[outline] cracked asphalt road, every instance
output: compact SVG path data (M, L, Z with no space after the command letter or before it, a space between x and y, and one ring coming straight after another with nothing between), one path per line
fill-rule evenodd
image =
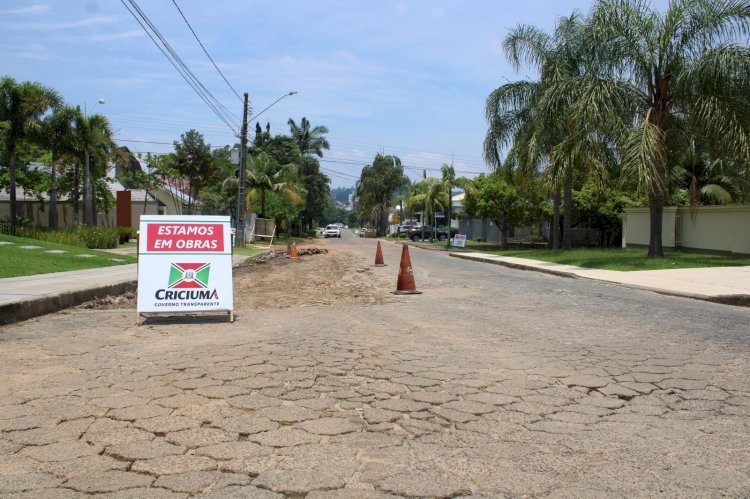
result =
M134 310L70 310L0 329L0 495L23 497L184 497L198 493L222 497L639 497L750 496L750 310L458 260L439 252L412 249L411 258L420 295L393 297L401 246L383 244L386 268L373 268L374 241L356 239L347 232L341 240L325 241L329 254L247 268L235 277L237 323L227 324L224 317L158 317L134 327Z

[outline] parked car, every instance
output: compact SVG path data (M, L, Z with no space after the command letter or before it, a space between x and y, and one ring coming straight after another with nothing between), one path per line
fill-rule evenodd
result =
M425 225L423 226L413 228L407 232L407 237L413 241L420 241L424 235L424 239L436 239L440 241L444 241L448 239L449 236L447 232L441 229L438 229L432 226Z
M399 225L397 228L397 237L405 237L408 233L410 230L420 227L417 225L409 224L405 224L403 225Z
M341 238L341 231L337 224L328 224L323 232L323 237L325 238L332 237L336 237Z

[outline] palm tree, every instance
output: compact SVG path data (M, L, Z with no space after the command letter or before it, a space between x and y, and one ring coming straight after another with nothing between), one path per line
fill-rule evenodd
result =
M750 49L739 42L739 37L750 32L750 0L672 0L663 14L642 0L598 0L595 4L586 30L587 46L592 48L596 71L558 82L552 92L576 108L578 119L582 122L622 128L624 139L622 158L623 173L633 175L648 195L650 212L649 258L663 258L662 233L662 216L666 198L669 169L689 138L686 130L700 137L729 159L747 158L750 154L750 85Z
M330 132L326 126L317 126L311 129L311 125L307 118L302 117L299 127L291 117L288 121L292 137L297 144L302 154L314 154L323 158L323 150L330 150L330 145L324 136Z
M57 92L38 83L28 81L20 83L9 77L3 77L0 81L0 121L8 122L5 128L5 144L9 170L10 216L11 230L15 229L17 218L16 193L16 172L17 146L20 140L38 131L42 117L49 109L58 107L62 102L62 98Z
M51 168L49 214L49 229L57 229L57 175L63 155L74 153L74 143L75 121L78 115L78 110L70 106L62 106L44 119L35 140L51 151L52 156L50 168Z
M557 83L585 73L586 69L586 52L582 47L583 20L578 13L560 19L552 36L532 26L522 25L511 31L503 42L504 53L517 71L525 63L540 73L539 81L520 81L503 85L491 93L486 102L486 116L489 126L484 145L485 160L497 170L502 169L506 182L521 183L536 176L543 168L553 189L554 212L551 237L553 250L557 248L560 207L560 187L563 191L563 249L571 249L572 198L574 170L599 165L596 155L601 149L590 130L572 114L572 106L548 95L549 89ZM501 149L511 146L504 162L500 158Z
M378 153L371 165L367 165L363 167L356 187L356 191L362 211L368 215L377 214L376 223L377 236L384 236L386 231L388 208L395 192L409 183L409 179L404 175L402 166L399 158L394 156L385 156ZM376 209L377 204L381 207Z
M84 225L92 226L96 224L95 201L95 184L91 170L91 159L94 154L98 156L100 160L106 160L117 148L113 138L113 132L109 120L105 116L97 114L87 116L77 108L76 125L76 147L83 160L83 177Z
M451 240L452 200L452 193L454 186L466 190L471 188L471 181L464 177L456 177L456 173L454 167L451 165L443 164L441 167L441 187L447 191L448 198L446 218L448 226L447 230L449 235L446 246L450 248Z
M292 164L280 165L266 152L261 152L256 156L249 159L249 165L246 178L247 189L246 200L247 205L251 206L256 200L260 200L260 218L264 218L266 205L266 193L274 192L302 207L304 205L304 201L299 192L299 188L293 179L296 173L296 166Z
M739 185L741 181L722 159L712 159L704 148L693 139L680 157L673 171L674 183L687 191L689 204L691 208L691 214L696 215L694 208L701 204L727 204L739 201L742 195Z

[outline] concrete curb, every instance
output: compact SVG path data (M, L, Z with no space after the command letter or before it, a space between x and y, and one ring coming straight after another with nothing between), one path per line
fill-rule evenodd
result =
M109 296L115 296L130 292L135 292L137 288L137 279L83 289L50 294L26 300L20 300L0 305L0 325L7 325L43 315L57 312L64 309L78 306L84 303ZM233 263L233 270L249 261L269 253L269 250L255 255L250 255L240 262Z
M455 251L455 248L437 247L432 244L426 245L428 244L423 244L419 242L415 242L407 239L403 241L391 240L386 240L386 242L389 241L393 242L395 244L405 244L409 246L430 251Z
M503 266L520 270L534 271L567 278L580 278L576 274L550 269L545 269L532 266L519 264L512 262L502 261L490 258L479 257L457 253L450 253L449 256L462 259Z
M5 325L26 320L35 317L59 311L63 309L77 306L83 303L108 296L117 295L136 290L137 286L137 280L127 281L80 290L63 292L23 301L18 301L0 305L0 325Z
M449 256L467 260L498 265L519 270L532 271L568 278L583 279L596 282L616 285L629 288L653 292L664 295L705 301L722 304L736 306L750 306L750 295L740 294L721 295L715 296L697 294L671 290L666 289L602 279L597 279L578 275L574 273L542 268L531 265L526 265L488 258L465 255L458 253L450 253Z

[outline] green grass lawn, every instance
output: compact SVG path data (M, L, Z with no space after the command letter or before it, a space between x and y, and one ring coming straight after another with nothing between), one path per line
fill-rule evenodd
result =
M647 259L647 249L613 249L577 249L566 251L561 250L525 249L500 251L496 250L483 250L491 254L538 260L587 268L622 271L654 270L688 268L743 266L750 265L750 257L696 252L666 251L664 259ZM469 247L469 249L481 251L481 248Z
M14 277L39 274L112 266L137 262L135 256L129 255L122 255L73 246L62 245L34 239L0 235L0 242L11 242L15 244L0 244L0 278ZM21 249L20 246L40 246L36 249ZM66 253L47 253L51 250L66 251ZM92 257L76 257L80 254L95 255ZM125 260L121 262L112 260L114 258Z

